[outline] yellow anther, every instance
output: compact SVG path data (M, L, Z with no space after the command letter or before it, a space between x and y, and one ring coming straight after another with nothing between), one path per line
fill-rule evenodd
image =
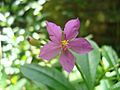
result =
M68 40L63 40L62 42L61 40L62 46L66 46L68 44Z

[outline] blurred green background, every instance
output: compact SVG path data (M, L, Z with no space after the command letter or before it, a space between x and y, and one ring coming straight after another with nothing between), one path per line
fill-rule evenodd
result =
M44 86L38 87L27 80L22 76L19 69L21 64L22 65L26 63L34 63L41 62L41 59L38 58L39 50L40 46L34 47L36 46L32 46L28 43L27 38L30 36L38 40L43 44L45 44L49 39L48 34L46 30L45 25L46 20L53 22L59 25L63 28L64 28L64 24L69 20L73 18L79 18L81 22L79 37L90 36L93 40L97 42L99 46L105 45L109 45L112 46L117 52L119 56L120 54L120 22L120 0L0 0L0 39L1 43L0 50L0 58L3 57L0 61L0 90L38 90L44 90L40 88L44 87L45 88ZM33 87L30 86L32 85Z

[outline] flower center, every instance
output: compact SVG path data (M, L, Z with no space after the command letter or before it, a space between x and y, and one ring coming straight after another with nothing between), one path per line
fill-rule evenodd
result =
M63 47L67 46L68 44L68 40L65 40L61 41Z

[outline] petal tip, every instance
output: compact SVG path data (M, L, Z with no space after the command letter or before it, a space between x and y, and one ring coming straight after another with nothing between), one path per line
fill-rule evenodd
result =
M39 57L40 59L42 57L40 52Z
M44 22L46 23L47 26L49 23L49 21Z
M71 71L65 70L69 75Z
M78 17L76 20L79 25L80 25L80 21Z
M94 50L94 49L91 45L90 47L90 51Z
M39 54L39 58L40 58L44 59L41 53Z
M79 21L79 18L78 17L75 19Z
M65 69L67 70L64 69L69 75L72 71L74 67L70 70L69 70Z

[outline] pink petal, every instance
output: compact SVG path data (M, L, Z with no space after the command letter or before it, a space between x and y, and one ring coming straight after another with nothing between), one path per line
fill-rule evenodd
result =
M73 40L74 41L69 42L69 48L76 52L80 54L85 54L92 50L93 49L91 45L86 39L82 38L77 38Z
M51 22L47 22L47 27L46 25L47 29L47 30L50 36L50 39L54 42L59 43L61 41L62 33L60 26L58 26L55 24Z
M64 69L65 70L69 73L71 72L75 64L75 58L70 51L66 50L67 51L63 51L61 54L60 59L60 63Z
M39 57L43 58L41 59L49 60L53 58L57 55L59 54L61 47L60 45L56 44L53 42L49 42L49 43L45 45L41 48Z
M77 19L73 19L68 21L65 26L64 30L65 38L68 40L75 38L78 34L78 31L80 26L80 22L78 18Z

